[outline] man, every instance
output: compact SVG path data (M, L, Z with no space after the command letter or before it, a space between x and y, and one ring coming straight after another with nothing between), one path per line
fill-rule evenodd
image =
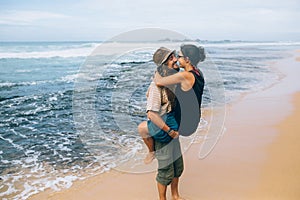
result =
M183 162L178 135L178 126L173 112L175 99L174 91L174 87L157 87L153 81L149 87L147 94L147 116L149 120L147 122L143 122L138 126L138 130L149 150L149 153L145 159L145 163L149 163L156 157L158 161L158 172L156 177L160 200L165 200L166 198L167 185L171 185L171 191L173 199L181 199L178 190L178 182L183 170ZM161 46L154 54L153 57L154 63L158 66L157 71L162 77L165 77L173 74L177 72L174 68L179 68L176 64L177 60L175 52Z

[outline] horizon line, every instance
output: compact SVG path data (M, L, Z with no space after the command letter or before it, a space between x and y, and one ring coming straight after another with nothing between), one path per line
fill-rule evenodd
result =
M100 43L107 42L126 42L130 43L141 42L300 42L300 40L244 40L238 39L234 40L230 39L220 39L216 40L202 39L193 39L175 40L166 38L166 39L161 40L143 41L138 41L140 40L134 41L121 41L101 40L0 40L0 43L15 43L22 42L26 43L33 42L31 43L38 42L36 43L47 42L51 42L55 43L64 42L102 42Z

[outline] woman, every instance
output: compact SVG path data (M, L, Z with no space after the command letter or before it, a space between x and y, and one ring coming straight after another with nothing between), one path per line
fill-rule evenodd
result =
M155 73L154 81L157 86L164 86L177 85L175 92L176 97L175 112L175 117L179 127L178 131L180 135L187 136L193 134L196 130L200 121L201 113L201 107L203 90L205 82L202 72L197 68L197 64L201 61L204 61L205 57L204 49L190 44L182 45L178 54L178 59L180 66L184 71L170 76L164 77L160 76L159 73Z

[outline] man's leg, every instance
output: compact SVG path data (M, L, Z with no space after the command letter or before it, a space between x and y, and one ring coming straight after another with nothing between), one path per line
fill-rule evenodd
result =
M172 199L175 200L182 200L184 199L180 197L179 192L178 186L179 182L179 178L183 172L184 166L181 150L179 140L174 140L173 159L176 159L173 164L174 164L174 177L172 180L171 185L171 189Z
M162 200L166 200L166 194L167 186L165 185L160 184L162 183L157 182L157 184L159 195L159 199Z
M171 192L173 200L182 200L184 199L180 197L178 188L179 178L173 178L172 182L171 183Z

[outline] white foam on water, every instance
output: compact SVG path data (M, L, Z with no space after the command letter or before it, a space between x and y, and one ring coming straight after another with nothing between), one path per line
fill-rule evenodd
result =
M1 139L8 142L9 143L15 148L19 150L23 150L25 149L21 146L15 143L14 142L12 139L8 138L3 138L0 134L0 139Z
M22 51L14 52L16 51L9 52L9 50L4 52L0 52L0 59L9 58L27 59L30 58L45 58L60 57L64 58L77 57L85 57L91 54L91 53L98 44L95 43L90 45L86 45L82 44L81 46L78 46L70 44L68 47L67 43L64 47L58 48L60 47L56 47L56 49L52 49L46 46L42 48L41 47L42 51Z

